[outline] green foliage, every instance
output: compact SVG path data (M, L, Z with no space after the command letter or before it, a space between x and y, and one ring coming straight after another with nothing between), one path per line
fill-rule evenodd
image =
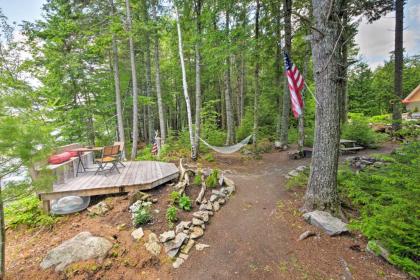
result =
M356 175L348 170L341 170L339 177L339 188L341 195L349 198L360 211L360 216L351 222L351 228L359 230L371 240L379 240L390 253L390 261L416 277L420 276L420 266L418 262L420 238L418 231L420 224L417 213L420 202L420 156L420 142L414 142L402 146L389 157L393 160L380 168L371 168Z
M190 211L192 207L192 203L190 198L184 194L179 198L178 205L181 209L182 209L186 211Z
M418 139L420 135L420 120L415 120L417 121L407 121L403 122L402 127L399 131L395 132L395 135L401 138L406 139Z
M369 123L378 124L391 124L392 122L392 115L390 114L384 114L382 115L376 115L369 118L368 117L368 121Z
M193 180L194 185L196 185L200 186L202 182L201 175L202 177L202 175L201 171L198 171L194 178L194 182Z
M134 225L137 227L146 224L152 220L152 215L150 211L150 207L148 206L141 206L134 214Z
M167 208L166 214L166 218L169 223L173 223L177 221L178 218L177 217L178 210L175 206L171 206Z
M290 190L299 187L306 187L309 179L309 169L305 169L303 172L299 172L298 176L293 177L289 179L286 183L286 189Z
M371 129L368 124L367 119L363 115L359 114L350 114L351 119L343 126L342 130L341 137L345 139L355 140L359 144L366 147L375 148L380 140L380 136Z
M172 191L170 195L170 199L172 203L177 203L179 201L180 197L181 197L179 192L177 191Z
M5 222L8 227L14 228L20 225L24 225L29 227L52 226L57 220L57 218L44 214L44 213L40 206L40 202L37 197L32 195L15 201L6 205L4 210L5 212Z
M209 153L204 154L202 158L208 162L213 162L215 161L215 157L214 157L213 153L209 152Z
M206 179L206 186L210 188L214 188L216 187L218 183L219 171L218 169L213 169L211 173Z

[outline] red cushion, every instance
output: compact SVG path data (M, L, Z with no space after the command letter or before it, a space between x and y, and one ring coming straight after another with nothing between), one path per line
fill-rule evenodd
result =
M67 152L70 153L71 157L77 157L78 156L78 152L77 151L73 151L71 150Z
M51 164L59 164L69 160L71 158L71 154L69 152L65 152L60 154L54 155L49 157L48 162Z

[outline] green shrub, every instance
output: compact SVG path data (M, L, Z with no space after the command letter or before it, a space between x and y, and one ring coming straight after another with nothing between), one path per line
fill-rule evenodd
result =
M57 218L47 215L43 211L40 207L40 203L39 199L35 196L30 196L15 201L6 205L4 210L5 214L5 222L8 227L14 228L20 225L24 225L30 227L48 226L52 226L56 222Z
M180 197L180 193L177 191L172 191L170 195L170 199L172 203L177 203L179 201Z
M286 189L293 189L299 187L306 187L309 177L309 169L304 170L306 171L300 172L299 172L298 176L293 177L289 179L286 183Z
M180 198L178 204L181 209L188 211L190 211L192 207L192 203L190 198L184 194Z
M169 206L166 212L166 218L169 223L173 223L177 221L178 220L177 216L178 210L175 206Z
M381 115L378 115L370 117L368 120L369 123L380 124L391 124L392 122L392 115L390 114L385 114Z
M150 207L146 206L141 206L134 214L134 223L136 227L138 227L147 223L151 221L152 220L152 216L150 212Z
M401 146L395 153L387 157L393 160L379 168L370 168L356 174L348 170L341 170L339 174L339 187L340 195L347 197L360 211L360 216L352 221L349 227L360 231L371 240L378 240L390 253L391 262L416 277L420 277L420 265L418 261L420 253L420 237L419 233L420 223L418 216L420 201L420 141Z
M269 139L265 138L266 139L262 139L259 141L257 141L257 153L267 153L271 152L273 148L273 144Z
M343 126L342 130L341 137L345 139L355 140L359 144L365 147L376 148L379 141L378 136L369 126L366 118L358 116L355 116L347 123Z
M208 153L206 153L203 157L203 159L207 161L208 162L214 162L215 160L214 155L210 152Z
M202 178L201 180L202 173L199 171L198 171L194 178L194 182L193 180L194 185L196 185L201 186L202 182Z
M206 186L210 188L213 188L217 186L219 174L219 170L217 169L213 169L211 173L206 179Z

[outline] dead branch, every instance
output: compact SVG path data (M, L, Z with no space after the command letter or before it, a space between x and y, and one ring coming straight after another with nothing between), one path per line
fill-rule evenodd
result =
M201 175L201 189L196 200L195 199L196 204L201 204L205 194L206 188L205 180L204 175Z

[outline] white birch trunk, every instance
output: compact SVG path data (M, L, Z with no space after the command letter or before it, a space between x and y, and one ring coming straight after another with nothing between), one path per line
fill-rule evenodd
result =
M194 137L193 132L193 127L191 110L190 99L188 93L188 87L184 60L183 51L182 36L179 15L178 10L175 4L176 26L177 24L178 42L179 52L182 74L183 92L186 104L189 135L192 152L191 154L194 155L195 153Z

